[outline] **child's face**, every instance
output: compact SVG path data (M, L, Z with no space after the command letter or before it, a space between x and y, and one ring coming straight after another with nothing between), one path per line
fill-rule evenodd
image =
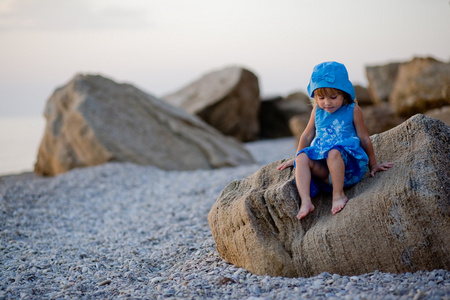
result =
M316 100L318 105L321 109L323 109L329 113L332 113L336 111L342 106L344 102L344 98L343 95L336 93L337 94L333 94L325 96L316 96Z

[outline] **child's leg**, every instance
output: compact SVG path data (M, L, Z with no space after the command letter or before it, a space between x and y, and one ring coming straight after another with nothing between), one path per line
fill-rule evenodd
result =
M348 201L348 199L345 195L343 190L344 186L345 172L345 165L341 155L340 151L336 149L331 149L328 154L327 163L328 167L331 177L333 189L332 208L332 215L336 214L343 209Z
M317 161L311 160L305 153L301 153L296 157L296 161L295 178L297 187L301 200L301 204L297 219L301 219L314 210L314 206L311 201L310 191L311 177L311 173L322 178L328 176L328 171L326 166Z

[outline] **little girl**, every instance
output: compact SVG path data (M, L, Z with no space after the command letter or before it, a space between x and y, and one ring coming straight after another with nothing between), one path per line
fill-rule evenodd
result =
M336 62L324 62L314 67L308 88L308 92L316 101L309 121L300 139L295 158L279 165L277 170L282 170L288 167L294 166L296 183L301 200L301 204L297 219L301 219L314 210L311 198L318 194L318 185L325 191L332 191L332 215L336 214L342 210L348 201L343 189L359 182L369 167L371 176L374 177L376 172L386 170L392 167L392 163L377 164L373 147L366 128L360 107L355 102L355 93L353 85L349 80L347 71L344 65Z

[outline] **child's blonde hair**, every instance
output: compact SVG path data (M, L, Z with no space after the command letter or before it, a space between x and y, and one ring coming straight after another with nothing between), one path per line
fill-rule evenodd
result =
M323 87L325 88L319 88L315 90L314 91L315 106L317 103L317 97L329 97L338 94L338 95L342 95L344 99L343 105L349 104L353 102L351 99L351 96L347 93L341 90L333 88Z

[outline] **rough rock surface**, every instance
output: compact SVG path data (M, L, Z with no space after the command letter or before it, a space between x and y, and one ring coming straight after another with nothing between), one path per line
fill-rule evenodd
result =
M429 58L415 58L411 61L400 65L395 83L389 101L399 114L408 117L418 113L424 113L428 110L448 105L450 105L450 63L444 63L428 57Z
M35 173L46 175L53 175L64 172L72 168L96 165L111 161L130 162L145 165L153 165L168 170L184 170L217 168L255 162L249 152L236 140L225 137L216 130L197 118L150 95L143 92L131 85L117 83L104 77L92 75L77 75L66 85L56 90L47 103L45 110L47 123L35 166Z
M249 70L239 67L229 67L224 69L211 72L176 92L163 97L167 102L183 109L192 114L196 115L221 132L226 135L234 137L241 141L252 141L257 139L259 134L259 128L258 115L260 103L259 94L259 85L257 76Z
M373 100L375 104L379 104L383 102L388 102L391 93L397 76L398 69L401 63L397 62L379 66L366 66L366 76L368 80L369 84L369 91Z
M331 215L331 198L329 194L320 194L313 200L316 210L300 222L296 218L300 200L295 185L293 170L289 169L280 172L275 168L281 161L271 163L245 179L232 182L224 189L209 213L208 219L218 252L227 261L256 274L268 274L272 276L312 276L324 272L350 275L361 274L378 270L385 272L398 273L439 268L450 270L450 167L450 128L440 121L420 115L416 115L390 131L371 136L379 162L394 162L394 167L386 172L377 173L375 179L366 175L361 182L345 191L350 200L344 210L335 216Z

